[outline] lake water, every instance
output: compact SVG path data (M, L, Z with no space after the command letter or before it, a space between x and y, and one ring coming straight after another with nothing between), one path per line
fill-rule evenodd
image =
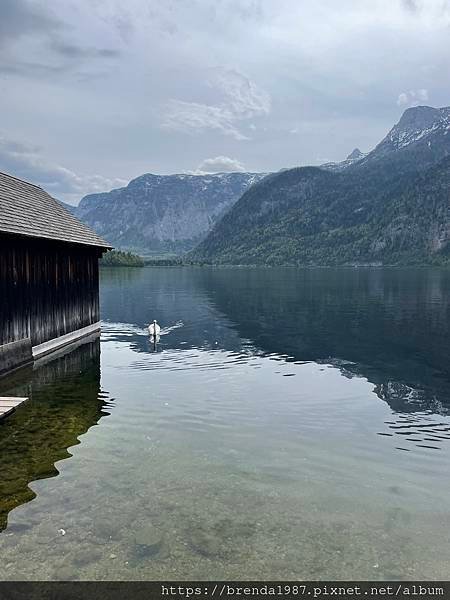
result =
M101 283L102 337L0 382L0 394L29 394L31 399L0 425L0 554L2 579L334 579L448 579L450 570L450 271L435 269L277 269L148 268L103 270ZM145 327L156 317L164 330L156 347L149 339Z

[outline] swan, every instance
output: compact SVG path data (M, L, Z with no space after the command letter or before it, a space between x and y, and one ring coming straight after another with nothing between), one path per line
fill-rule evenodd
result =
M153 323L150 324L148 328L150 336L159 336L160 334L161 329L156 320L153 320Z

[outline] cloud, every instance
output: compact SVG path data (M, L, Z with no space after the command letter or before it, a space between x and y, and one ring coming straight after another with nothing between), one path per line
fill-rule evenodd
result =
M404 7L408 10L412 12L415 12L419 10L419 8L417 0L402 0L402 3Z
M217 130L224 134L232 137L237 140L244 140L249 139L236 128L235 124L236 118L226 106L216 106L177 100L171 100L167 103L165 116L162 127L167 129L189 133L197 133L207 129Z
M88 193L100 192L125 185L126 181L119 178L108 178L97 174L91 175L80 175L58 164L47 161L41 154L41 149L37 146L6 138L0 134L0 170L25 180L41 186L58 199L62 199L72 204L76 203L80 198Z
M423 102L427 102L429 99L428 90L423 88L416 90L412 90L405 92L400 93L397 100L397 105L402 107L407 106L418 106Z
M117 32L121 40L127 45L131 44L134 35L136 31L136 28L133 16L132 9L130 12L125 3L114 5L109 11L105 10L106 6L102 5L98 16L107 24L108 28L113 27Z
M226 156L216 156L218 157L204 159L193 173L198 175L222 172L245 172L246 170L245 166L239 161Z
M13 41L22 36L27 35L39 36L43 35L46 36L51 35L58 31L62 28L62 23L57 19L46 11L39 5L28 0L2 0L1 5L0 32L0 46L5 46L8 42Z
M121 53L118 48L105 47L101 44L87 44L75 30L69 18L64 19L58 16L45 5L35 0L1 0L0 15L0 73L37 78L54 78L78 69L94 60L107 60L116 59Z
M418 14L420 17L419 13L434 13L434 16L445 16L449 11L450 7L447 0L401 0L402 6L409 12Z
M115 58L119 56L120 52L118 49L87 47L77 45L60 40L53 40L51 44L52 50L64 57L70 59L82 59L105 58Z
M219 95L220 101L216 104L208 104L172 99L167 103L163 123L163 128L191 133L197 133L204 130L211 129L220 131L224 135L230 136L237 140L246 140L250 139L239 130L238 125L240 121L268 115L271 109L271 100L269 94L255 85L251 80L235 70L222 69L215 69L213 74L207 81L207 85Z
M166 0L69 0L62 2L43 0L0 0L0 92L4 129L10 138L35 140L45 149L40 158L53 156L59 165L70 166L77 174L100 173L113 179L118 172L128 179L148 171L163 173L187 172L208 157L238 157L243 164L268 173L288 165L312 164L318 155L339 161L355 146L373 148L398 119L399 105L406 109L410 103L430 103L416 94L419 88L427 89L435 106L450 104L448 81L439 74L450 72L448 37L450 23L449 0L374 0L365 3L352 0L287 0L278 3L271 0L223 0L219 2Z
M212 87L217 87L223 93L227 100L228 105L231 111L236 117L243 118L249 118L266 115L270 113L271 105L271 100L269 94L263 90L258 88L251 80L235 70L218 69L208 84Z

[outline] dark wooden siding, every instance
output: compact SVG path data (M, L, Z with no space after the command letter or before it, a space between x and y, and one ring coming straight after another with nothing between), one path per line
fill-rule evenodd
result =
M99 248L0 234L0 345L21 339L30 337L34 346L99 321L98 280L98 259L101 252Z

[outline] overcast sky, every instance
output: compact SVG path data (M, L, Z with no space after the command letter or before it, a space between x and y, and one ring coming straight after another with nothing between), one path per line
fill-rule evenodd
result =
M235 170L272 171L280 168L343 159L356 145L364 151L371 149L399 118L405 108L417 104L450 105L450 0L126 0L0 0L0 169L39 184L60 199L76 204L85 193L110 190L145 172L162 173L231 171Z

